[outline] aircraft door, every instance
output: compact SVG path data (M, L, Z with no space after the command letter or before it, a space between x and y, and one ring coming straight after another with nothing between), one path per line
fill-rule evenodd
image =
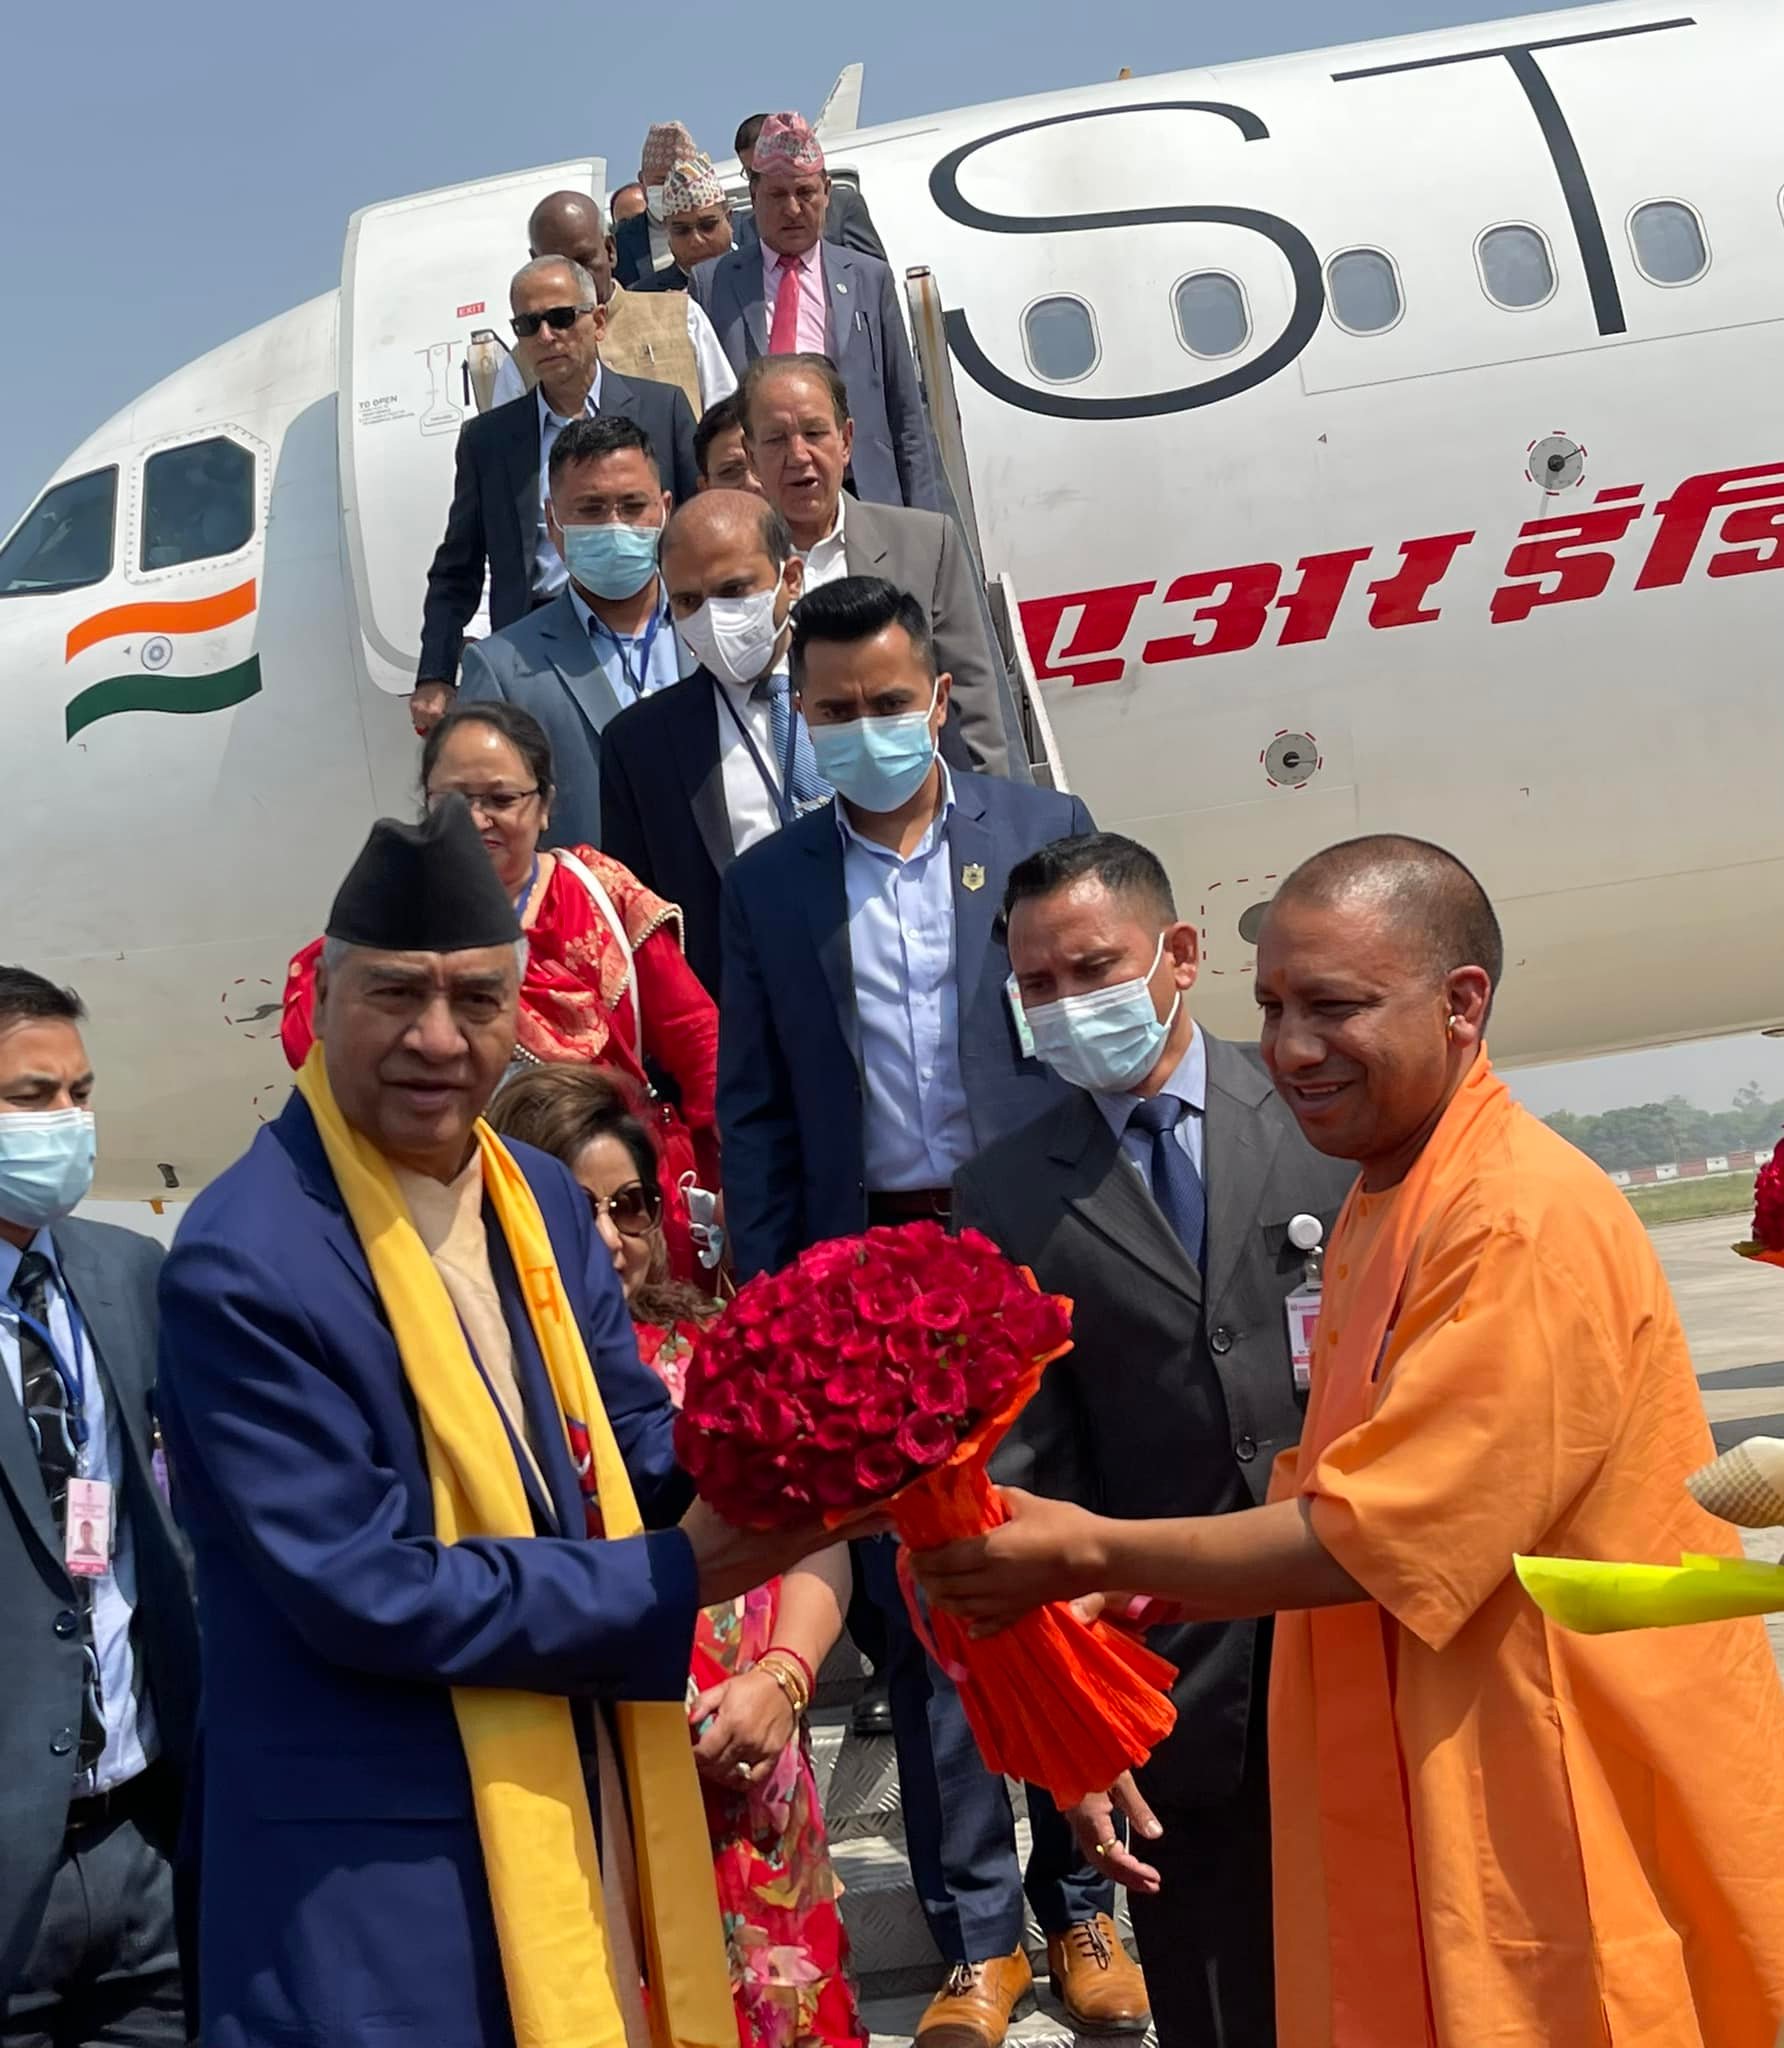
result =
M525 223L533 205L555 189L604 192L605 161L591 156L362 208L348 224L340 302L338 442L344 539L357 631L354 636L365 680L392 694L407 694L415 682L426 575L444 527L452 492L458 432L478 408L472 342L488 332L509 336L507 284L526 257Z

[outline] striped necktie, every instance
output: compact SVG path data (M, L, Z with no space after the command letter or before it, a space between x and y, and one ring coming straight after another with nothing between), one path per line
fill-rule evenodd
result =
M76 1433L81 1419L52 1353L28 1322L17 1323L24 1411L58 1536L65 1542L68 1481L79 1474L80 1454ZM95 1642L92 1609L93 1579L73 1575L73 1606L83 1658L82 1717L75 1769L82 1773L92 1770L103 1751L106 1737L99 1665ZM11 1291L14 1302L38 1326L48 1329L50 1289L55 1269L46 1254L28 1249L22 1254ZM69 1360L70 1370L80 1371L80 1359Z
M832 787L819 776L809 734L792 706L790 679L784 672L759 679L751 693L756 701L766 701L769 707L772 767L777 775L785 774L790 731L792 739L792 764L786 792L796 813L828 800L834 794Z

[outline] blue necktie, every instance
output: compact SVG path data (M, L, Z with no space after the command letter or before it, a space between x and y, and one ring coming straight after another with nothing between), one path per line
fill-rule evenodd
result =
M796 718L791 701L790 677L783 673L759 679L751 694L757 701L766 700L769 706L772 765L777 776L786 773L789 730L792 734L793 755L786 793L795 811L801 811L831 798L833 788L819 776L810 739L802 719Z
M1168 1094L1142 1100L1132 1111L1129 1126L1148 1133L1151 1139L1150 1183L1155 1201L1198 1272L1205 1269L1206 1207L1203 1182L1187 1150L1176 1140L1176 1125L1193 1112L1189 1104Z

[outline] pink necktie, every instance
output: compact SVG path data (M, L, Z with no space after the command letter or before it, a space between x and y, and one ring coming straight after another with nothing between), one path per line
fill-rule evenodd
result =
M798 336L800 285L799 264L794 260L782 257L779 264L779 276L769 346L770 354L798 352Z

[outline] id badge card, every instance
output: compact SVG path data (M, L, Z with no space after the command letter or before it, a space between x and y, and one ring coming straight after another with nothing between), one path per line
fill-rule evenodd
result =
M1310 1391L1312 1366L1321 1298L1321 1288L1303 1283L1285 1298L1284 1309L1295 1391L1301 1395Z
M64 1564L72 1577L103 1578L111 1571L112 1541L113 1489L109 1482L71 1477L67 1484Z
M1036 1058L1034 1042L1015 977L1013 973L1007 980L1005 985L1006 995L1020 1051L1023 1057Z

